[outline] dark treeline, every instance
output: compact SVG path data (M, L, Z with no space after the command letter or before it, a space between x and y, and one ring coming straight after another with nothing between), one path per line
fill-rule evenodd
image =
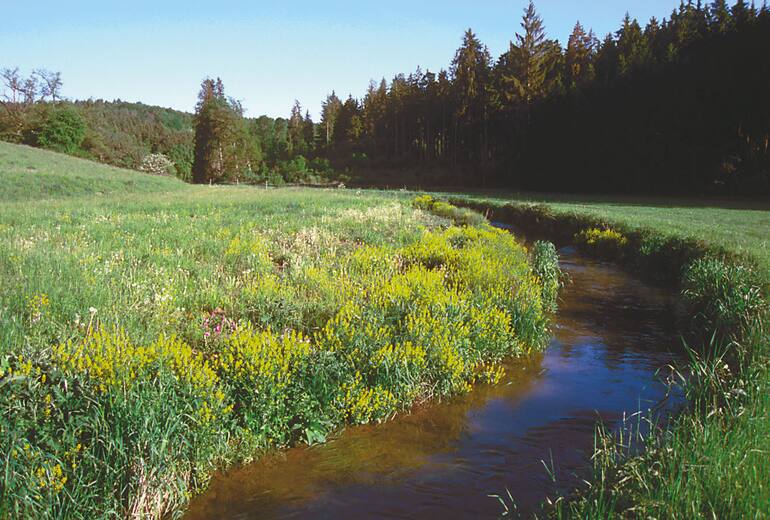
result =
M651 19L644 27L627 15L619 29L601 40L577 22L565 48L546 36L544 24L531 3L525 11L520 31L506 52L495 60L470 29L466 32L448 70L399 74L389 82L371 83L364 98L341 101L334 93L327 98L318 130L320 151L338 168L352 167L365 181L385 183L449 183L471 186L550 190L691 193L768 193L770 114L770 12L766 6L759 9L740 0L733 7L720 0L707 5L684 3L665 20Z

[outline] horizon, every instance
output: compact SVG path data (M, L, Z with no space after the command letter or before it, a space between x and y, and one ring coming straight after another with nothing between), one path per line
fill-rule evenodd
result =
M462 2L439 3L432 0L416 7L399 0L393 10L370 6L359 11L350 0L336 0L328 9L303 0L291 8L273 5L257 7L233 0L213 13L204 10L201 2L170 1L159 7L142 0L124 8L101 5L91 0L77 2L66 12L46 8L44 1L33 24L24 8L16 4L2 8L11 28L0 35L0 46L6 50L2 67L18 67L25 73L40 67L63 73L63 96L72 100L119 100L194 112L199 85L205 77L221 77L228 95L243 102L248 117L287 117L296 98L316 121L324 98L333 91L343 100L349 95L361 99L370 81L391 80L395 74L413 72L418 67L436 72L448 67L465 30L470 26L496 59L516 36L526 1L492 1L470 6ZM644 26L651 16L667 19L679 0L627 1L597 0L586 6L554 0L542 0L535 5L543 19L548 37L564 45L577 20L600 37L617 30L626 11ZM200 34L206 34L212 44L200 41ZM264 42L280 42L276 45L268 47Z

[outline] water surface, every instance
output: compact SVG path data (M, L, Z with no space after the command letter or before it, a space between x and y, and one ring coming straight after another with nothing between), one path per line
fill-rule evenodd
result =
M670 397L663 380L674 362L671 297L665 290L648 286L609 264L586 259L570 248L560 249L561 265L573 280L564 290L558 314L554 319L554 336L546 352L507 364L507 377L496 387L481 386L468 395L437 404L429 404L385 424L349 428L337 438L321 446L297 448L263 458L258 462L215 477L206 493L192 501L187 519L222 518L252 519L271 518L458 518L495 517L501 513L501 505L488 494L512 495L520 513L534 512L547 496L569 491L588 475L597 419L616 429L626 417L640 410L672 407L679 399Z

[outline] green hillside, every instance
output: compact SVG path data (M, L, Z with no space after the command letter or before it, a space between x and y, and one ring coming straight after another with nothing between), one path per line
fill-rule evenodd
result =
M0 142L0 202L8 202L60 198L128 193L150 193L171 191L184 189L188 186L175 178L154 176L135 171L126 170L31 147Z

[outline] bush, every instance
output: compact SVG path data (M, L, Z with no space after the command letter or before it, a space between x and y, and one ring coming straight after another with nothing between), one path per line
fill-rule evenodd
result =
M81 146L86 136L87 127L85 121L77 110L67 107L62 107L52 111L42 129L38 137L38 144L43 147L56 151L69 154L76 154L81 152Z
M147 155L143 158L139 170L154 175L176 175L176 168L173 162L167 158L164 154L157 153Z
M7 461L0 504L0 516L31 518L83 516L99 517L119 506L129 516L160 517L179 507L190 494L204 485L217 455L225 452L226 426L229 412L218 376L210 364L183 342L162 337L152 345L142 346L132 343L122 331L96 331L82 341L63 344L55 347L51 358L33 362L20 356L12 359L8 373L0 381L1 415L0 444Z
M612 229L589 228L579 232L574 238L576 245L580 248L591 253L612 259L618 259L624 251L624 249L628 244L628 239L621 233Z
M423 195L415 198L412 204L415 208L430 212L436 215L450 220L459 225L466 225L470 226L477 225L486 224L486 220L484 216L470 209L464 208L459 208L449 203L435 200L431 195Z

